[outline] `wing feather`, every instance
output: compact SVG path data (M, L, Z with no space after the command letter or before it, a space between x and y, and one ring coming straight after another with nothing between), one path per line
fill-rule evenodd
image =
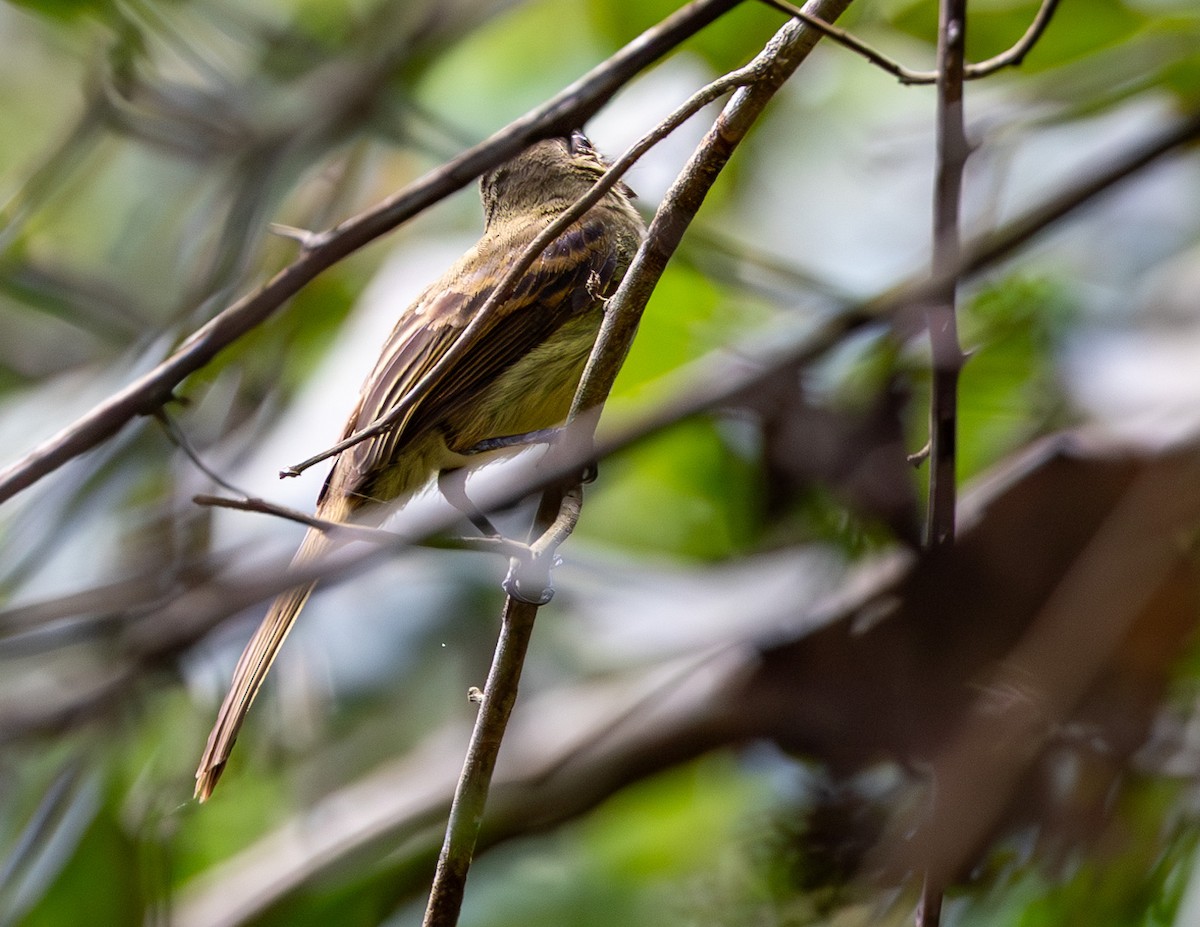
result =
M403 421L390 431L357 444L341 454L321 494L322 501L334 486L339 494L366 494L375 477L388 469L409 444L436 428L457 410L477 399L502 373L555 333L567 321L598 307L623 268L617 242L611 239L601 218L585 218L548 246L456 365L420 389ZM541 229L535 222L519 237L486 238L415 301L396 324L343 432L343 439L377 421L418 388L421 380L460 337L499 282L513 258Z

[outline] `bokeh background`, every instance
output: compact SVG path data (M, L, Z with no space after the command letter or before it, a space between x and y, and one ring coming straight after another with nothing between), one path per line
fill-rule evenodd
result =
M473 710L464 693L484 680L496 629L504 564L479 554L421 549L322 589L294 632L212 802L190 802L194 767L235 659L262 609L221 609L223 581L281 569L304 529L266 516L198 507L191 497L219 488L179 446L179 433L225 481L288 506L311 507L324 473L280 483L277 471L334 442L379 345L403 307L478 236L482 214L471 187L334 267L181 387L168 411L176 437L149 416L0 507L0 924L415 924ZM505 802L469 885L464 925L904 923L912 879L869 880L869 850L883 821L920 789L923 754L870 739L854 707L864 680L827 662L825 739L768 735L790 708L786 691L733 724L697 695L687 723L650 711L734 659L739 674L761 671L760 651L846 617L846 591L912 565L925 477L903 459L926 443L927 348L921 335L870 326L765 390L663 430L602 462L535 637L511 774L531 782L571 768L558 788ZM110 0L21 0L0 5L0 457L5 466L163 358L201 323L294 259L298 248L268 223L320 230L370 206L550 96L675 8L671 0ZM824 42L775 101L720 179L655 294L609 410L612 421L651 410L695 362L742 357L920 274L928 264L935 94L897 81L844 49ZM968 483L1061 429L1078 429L1142 467L1200 434L1200 160L1193 149L1143 171L964 287L959 476ZM945 923L960 925L1192 925L1200 915L1196 719L1200 666L1190 638L1200 592L1185 577L1169 641L1102 718L1054 729L1046 769L1075 812L1016 815L979 851L948 896ZM1066 0L1023 67L968 85L967 230L990 231L1200 104L1200 12L1191 0ZM784 20L780 12L746 1L623 89L586 128L597 147L615 156L707 80L749 60ZM909 67L932 68L937 10L932 0L858 0L841 24ZM716 111L707 110L650 153L627 178L648 216ZM975 61L1004 50L1025 30L1038 5L1024 0L974 0L967 50ZM1032 520L996 541L1012 552L1075 518L1036 498ZM1128 710L1130 736L1118 750L1104 732ZM1086 467L1068 486L1096 499ZM1196 521L1171 542L1194 553ZM193 612L172 607L200 589L208 595ZM502 520L516 532L530 515L522 508Z

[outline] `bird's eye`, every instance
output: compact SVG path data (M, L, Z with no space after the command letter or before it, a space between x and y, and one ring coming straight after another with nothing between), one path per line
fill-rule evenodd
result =
M587 136L581 131L577 129L572 132L569 141L569 151L573 154L585 153L589 154L595 152Z

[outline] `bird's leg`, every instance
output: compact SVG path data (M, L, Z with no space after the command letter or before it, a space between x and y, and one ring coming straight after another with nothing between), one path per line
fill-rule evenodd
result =
M465 491L465 484L468 471L466 467L439 471L437 478L438 489L449 503L457 509L486 537L500 537L500 533L481 510L474 504Z
M513 435L499 436L483 440L461 452L468 456L488 453L493 451L551 443L562 431L562 427L552 427Z
M465 455L476 455L506 449L552 443L565 429L563 425L524 433L497 437L486 439L461 452ZM580 475L580 482L587 484L594 482L598 474L598 465L594 460L584 466Z

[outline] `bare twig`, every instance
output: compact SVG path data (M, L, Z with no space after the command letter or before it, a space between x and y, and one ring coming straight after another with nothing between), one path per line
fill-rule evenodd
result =
M641 70L737 4L740 0L696 0L650 29L563 91L485 140L413 183L390 199L320 236L297 260L274 276L267 284L228 307L184 341L170 357L0 472L0 502L7 500L72 459L102 443L136 417L150 413L169 399L173 390L185 378L211 361L220 351L265 320L321 272L509 158L539 138L567 132L585 123L615 92Z
M171 441L178 447L193 464L199 470L215 483L227 490L241 496L248 496L245 492L228 481L221 475L207 465L174 419L169 415L164 407L159 407L152 413Z
M258 497L243 495L237 499L201 494L193 497L193 502L201 506L222 508L270 515L318 529L340 540L360 540L378 543L397 540L400 536L395 533L376 528L345 522L330 521L292 508L281 506Z
M1019 66L1040 39L1048 26L1061 0L1042 0L1042 4L1027 30L1017 42L1007 50L985 61L965 66L965 79L975 79L992 74L1004 68Z
M509 597L506 601L500 634L462 772L451 807L445 841L438 862L432 889L422 927L450 927L457 923L466 882L502 738L515 703L521 674L538 606Z
M477 696L480 707L450 811L443 847L440 854L422 927L450 927L457 923L467 876L474 854L484 811L502 740L517 697L521 674L540 603L508 594L501 620L501 630L482 696ZM578 519L580 499L577 491L565 494L558 516L531 546L530 563L554 557L554 552L570 533Z
M860 55L886 72L898 78L901 83L915 85L937 83L938 71L920 71L907 68L846 31L810 15L786 0L759 0L767 5L785 12L819 30L833 41ZM1004 68L1019 66L1043 34L1061 0L1042 0L1042 4L1028 29L1014 45L998 55L975 64L965 64L963 74L964 80L972 80L991 75Z

